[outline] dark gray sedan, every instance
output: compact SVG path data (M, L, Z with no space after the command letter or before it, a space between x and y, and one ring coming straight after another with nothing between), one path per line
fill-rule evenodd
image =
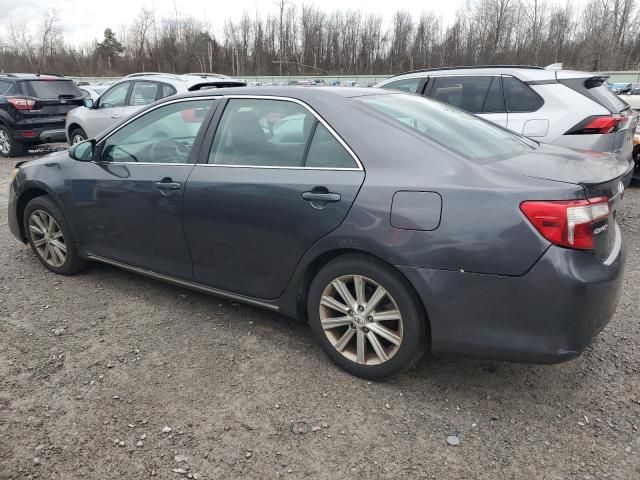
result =
M79 272L91 261L103 262L158 279L255 305L308 321L322 348L337 364L355 375L377 379L404 371L427 350L527 362L557 362L577 357L613 316L623 273L622 235L614 217L624 191L621 181L630 163L611 154L588 153L541 145L450 106L414 95L369 89L277 87L209 90L159 101L91 141L78 144L68 151L18 165L10 188L9 222L13 235L30 246L46 268L65 276Z

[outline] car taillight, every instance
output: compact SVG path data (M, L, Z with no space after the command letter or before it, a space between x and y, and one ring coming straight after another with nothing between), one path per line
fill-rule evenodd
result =
M36 102L33 100L21 98L8 98L7 101L11 104L18 110L32 110L34 107Z
M583 250L594 250L594 243L593 224L598 221L609 216L610 211L608 198L604 197L598 197L585 200L559 201L526 201L521 203L520 208L527 218L533 225L547 240L556 245L569 248Z
M620 129L627 121L628 117L621 115L608 115L606 116L598 116L590 117L581 122L566 133L571 135L580 134L606 134L614 132Z

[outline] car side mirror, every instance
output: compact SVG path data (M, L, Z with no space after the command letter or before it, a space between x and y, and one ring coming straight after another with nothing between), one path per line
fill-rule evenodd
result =
M89 98L85 98L84 101L84 106L87 108L94 108L94 103L93 99Z
M88 162L92 160L93 158L96 143L94 139L90 139L76 144L71 147L69 151L69 155L73 160Z

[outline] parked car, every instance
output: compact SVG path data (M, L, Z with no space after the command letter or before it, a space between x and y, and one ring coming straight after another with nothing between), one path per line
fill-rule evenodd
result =
M609 85L609 87L612 92L616 94L621 94L628 93L632 88L632 84L630 83L613 83Z
M78 273L91 261L104 262L147 276L307 320L324 351L342 368L361 377L381 378L406 370L427 350L530 362L557 362L577 357L613 315L621 285L624 260L622 234L615 219L624 191L621 180L631 166L617 154L577 151L534 142L461 110L419 96L382 90L332 87L249 87L193 92L157 102L91 140L77 144L69 150L18 165L10 189L7 218L13 235L30 246L45 267L64 276ZM277 135L265 132L273 125Z
M619 98L627 104L628 104L631 109L636 110L640 110L640 86L635 86L626 93L619 95Z
M95 85L88 84L84 85L78 85L79 90L83 93L84 98L90 98L94 102L96 102L100 95L107 90L108 86L100 85Z
M9 74L0 74L0 155L4 157L15 157L25 154L29 147L48 142L65 141L65 117L68 111L83 103L83 95L73 81L57 75L7 73Z
M222 75L203 73L180 75L157 73L138 73L129 75L116 82L95 101L87 98L83 106L72 111L67 116L65 129L67 141L71 145L96 136L109 127L135 113L145 106L165 97L200 89L244 86L247 83Z
M638 119L636 114L604 85L606 77L584 72L562 70L558 64L549 69L537 67L506 66L466 67L431 69L412 72L393 77L378 83L376 87L399 90L424 95L466 110L516 132L541 142L579 149L619 153L632 162L633 136Z

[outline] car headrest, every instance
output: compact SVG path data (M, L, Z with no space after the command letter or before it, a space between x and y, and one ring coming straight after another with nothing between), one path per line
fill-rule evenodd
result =
M258 117L254 112L248 111L235 112L230 125L231 133L231 137L234 147L243 150L255 151L265 147L268 142L265 133L260 125Z

